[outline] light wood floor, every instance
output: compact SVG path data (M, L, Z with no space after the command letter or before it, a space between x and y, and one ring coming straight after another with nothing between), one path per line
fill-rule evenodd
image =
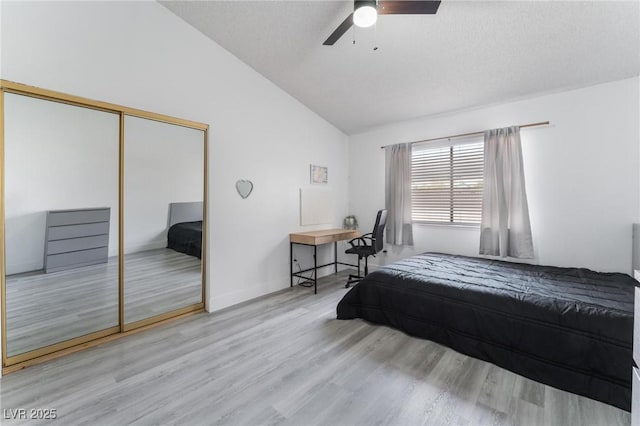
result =
M123 424L312 425L556 425L629 425L630 415L622 410L528 380L488 363L467 357L430 341L410 337L398 331L359 320L340 321L335 319L335 306L346 291L343 287L345 273L323 279L316 297L311 289L299 287L214 314L202 314L5 376L1 380L0 398L3 409L51 408L58 411L58 424Z
M117 258L111 258L107 263L46 274L38 272L7 276L7 354L11 356L118 325L118 267ZM168 249L157 249L125 255L125 322L129 323L197 303L202 301L201 263L199 259Z

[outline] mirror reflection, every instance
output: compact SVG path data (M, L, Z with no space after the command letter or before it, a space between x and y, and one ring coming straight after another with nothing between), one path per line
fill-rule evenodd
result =
M119 115L20 95L6 93L4 101L5 127L4 141L6 276L6 352L9 357L113 327L118 325L118 202Z
M125 323L129 324L202 302L202 235L204 180L204 131L135 117L125 116L125 122L124 195L125 250L124 275L125 303Z

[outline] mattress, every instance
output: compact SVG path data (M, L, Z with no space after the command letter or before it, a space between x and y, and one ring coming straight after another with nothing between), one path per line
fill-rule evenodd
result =
M202 242L202 221L195 221L191 222L184 222L175 224L170 227L167 236L168 242L167 247L176 251L199 258L201 258Z
M490 362L537 381L610 404L630 411L634 288L636 281L627 275L619 273L600 273L585 269L531 265L437 253L425 253L386 266L370 274L343 297L337 308L337 318L342 319L360 318L399 329L411 335L436 341L468 355Z

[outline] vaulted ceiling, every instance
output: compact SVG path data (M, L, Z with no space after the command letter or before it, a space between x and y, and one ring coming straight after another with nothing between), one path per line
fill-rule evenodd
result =
M640 1L465 1L443 0L437 15L381 15L375 28L349 30L334 46L322 46L323 42L353 9L353 1L237 1L160 1L163 5L324 118L348 134L353 134L375 126L417 117L521 98L537 94L590 85L640 75Z

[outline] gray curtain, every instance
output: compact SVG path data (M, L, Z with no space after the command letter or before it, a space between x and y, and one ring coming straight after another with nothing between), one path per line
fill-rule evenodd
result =
M385 174L385 207L388 211L386 241L391 244L396 245L413 245L413 238L411 214L411 145L407 143L389 146L385 148L386 161Z
M484 137L484 173L482 215L480 245L479 253L483 255L491 255L503 257L528 258L533 258L533 247L525 185L519 126L486 131Z

